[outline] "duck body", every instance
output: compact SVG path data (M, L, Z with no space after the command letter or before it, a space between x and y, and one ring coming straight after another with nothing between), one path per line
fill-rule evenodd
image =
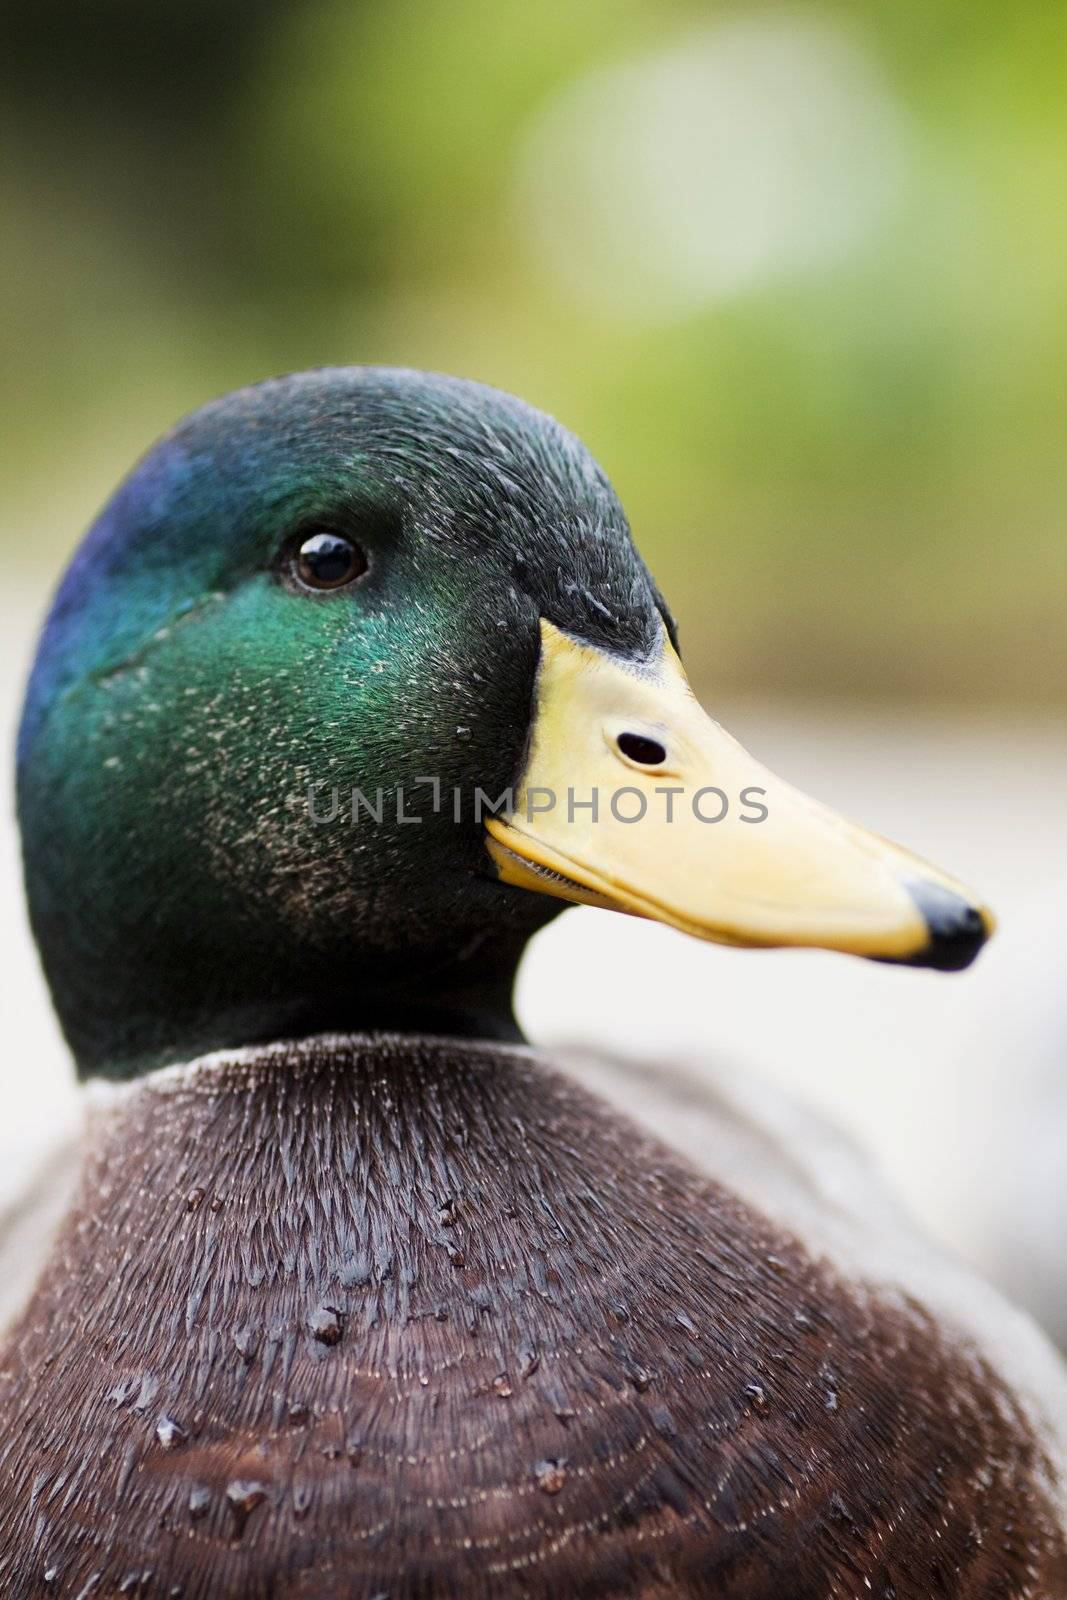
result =
M897 1219L860 1215L857 1171L833 1184L825 1146L806 1169L798 1146L668 1068L552 1061L520 1044L509 995L522 944L567 898L639 912L725 942L820 944L903 963L961 966L986 936L990 919L954 881L780 787L699 711L681 676L669 618L602 472L558 425L492 390L422 374L343 369L280 380L206 407L155 449L115 497L70 569L43 635L20 737L20 806L32 922L90 1106L75 1195L41 1238L0 1348L0 1592L6 1597L170 1596L170 1600L497 1600L555 1595L644 1600L1050 1599L1067 1593L1064 1503L1067 1379L1040 1335L992 1294L912 1248ZM770 825L710 832L695 812L640 833L617 815L545 814L545 790L593 775L647 801L658 785L758 777ZM366 833L310 805L309 784L362 790L432 779L466 804L387 809ZM469 805L471 784L510 799L486 820Z
M1047 1420L966 1337L898 1287L857 1277L530 1051L433 1039L332 1037L221 1056L98 1097L80 1198L6 1347L0 1391L0 1582L5 1593L287 1597L531 1595L777 1597L1064 1594L1067 1574ZM709 1146L737 1136L707 1103L696 1115Z

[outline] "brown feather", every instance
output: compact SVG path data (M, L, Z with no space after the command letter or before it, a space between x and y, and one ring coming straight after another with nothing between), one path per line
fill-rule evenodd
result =
M336 1041L150 1079L101 1113L77 1199L28 1306L0 1352L0 1592L6 1599L135 1595L187 1600L481 1600L485 1597L669 1600L1023 1599L1067 1594L1065 1543L1045 1487L1047 1465L1023 1411L986 1363L917 1305L844 1280L794 1239L610 1109L526 1053L433 1041Z

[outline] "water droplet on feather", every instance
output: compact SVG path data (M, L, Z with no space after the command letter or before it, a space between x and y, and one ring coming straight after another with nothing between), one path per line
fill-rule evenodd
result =
M161 1446L166 1450L176 1448L185 1442L187 1435L185 1430L178 1421L167 1415L163 1415L157 1422L155 1432Z
M543 1459L536 1463L533 1470L535 1480L539 1488L548 1495L556 1495L563 1489L567 1477L564 1459Z
M313 1339L326 1346L334 1346L340 1342L343 1330L341 1313L335 1308L327 1305L320 1305L312 1313L308 1320L308 1327Z
M267 1497L267 1485L255 1480L236 1479L229 1484L226 1491L226 1503L234 1522L234 1535L237 1539L242 1537L249 1518L255 1510Z
M188 1505L191 1520L199 1520L207 1514L211 1503L211 1492L205 1485L194 1485L189 1494Z

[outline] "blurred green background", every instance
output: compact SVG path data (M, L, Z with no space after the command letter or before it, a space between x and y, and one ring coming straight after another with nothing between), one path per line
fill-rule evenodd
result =
M1 535L9 578L38 587L43 564L55 570L130 461L180 413L215 393L278 370L329 362L385 362L442 368L503 386L550 410L587 440L620 489L642 547L680 617L685 650L702 688L1047 707L1067 703L1067 537L1067 210L1067 9L1043 1L869 0L869 4L695 5L676 0L411 0L241 4L234 0L96 1L20 0L5 7L0 158L6 265L0 290L4 406Z

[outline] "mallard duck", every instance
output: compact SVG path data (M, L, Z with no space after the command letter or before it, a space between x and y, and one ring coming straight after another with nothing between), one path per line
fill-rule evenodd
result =
M712 1597L1047 1597L1067 1593L1063 1497L1067 1383L1055 1356L1027 1319L918 1243L829 1144L670 1068L548 1059L522 1042L509 1000L517 961L529 936L569 901L610 907L736 946L818 946L895 963L960 968L992 928L989 911L946 874L831 814L770 775L704 714L685 683L670 613L639 557L610 483L579 442L544 414L478 384L407 371L336 368L266 382L206 406L162 439L116 493L70 565L42 634L20 730L18 796L31 920L59 1016L87 1089L87 1126L72 1199L21 1219L22 1269L0 1358L0 1590L5 1596L340 1597Z

